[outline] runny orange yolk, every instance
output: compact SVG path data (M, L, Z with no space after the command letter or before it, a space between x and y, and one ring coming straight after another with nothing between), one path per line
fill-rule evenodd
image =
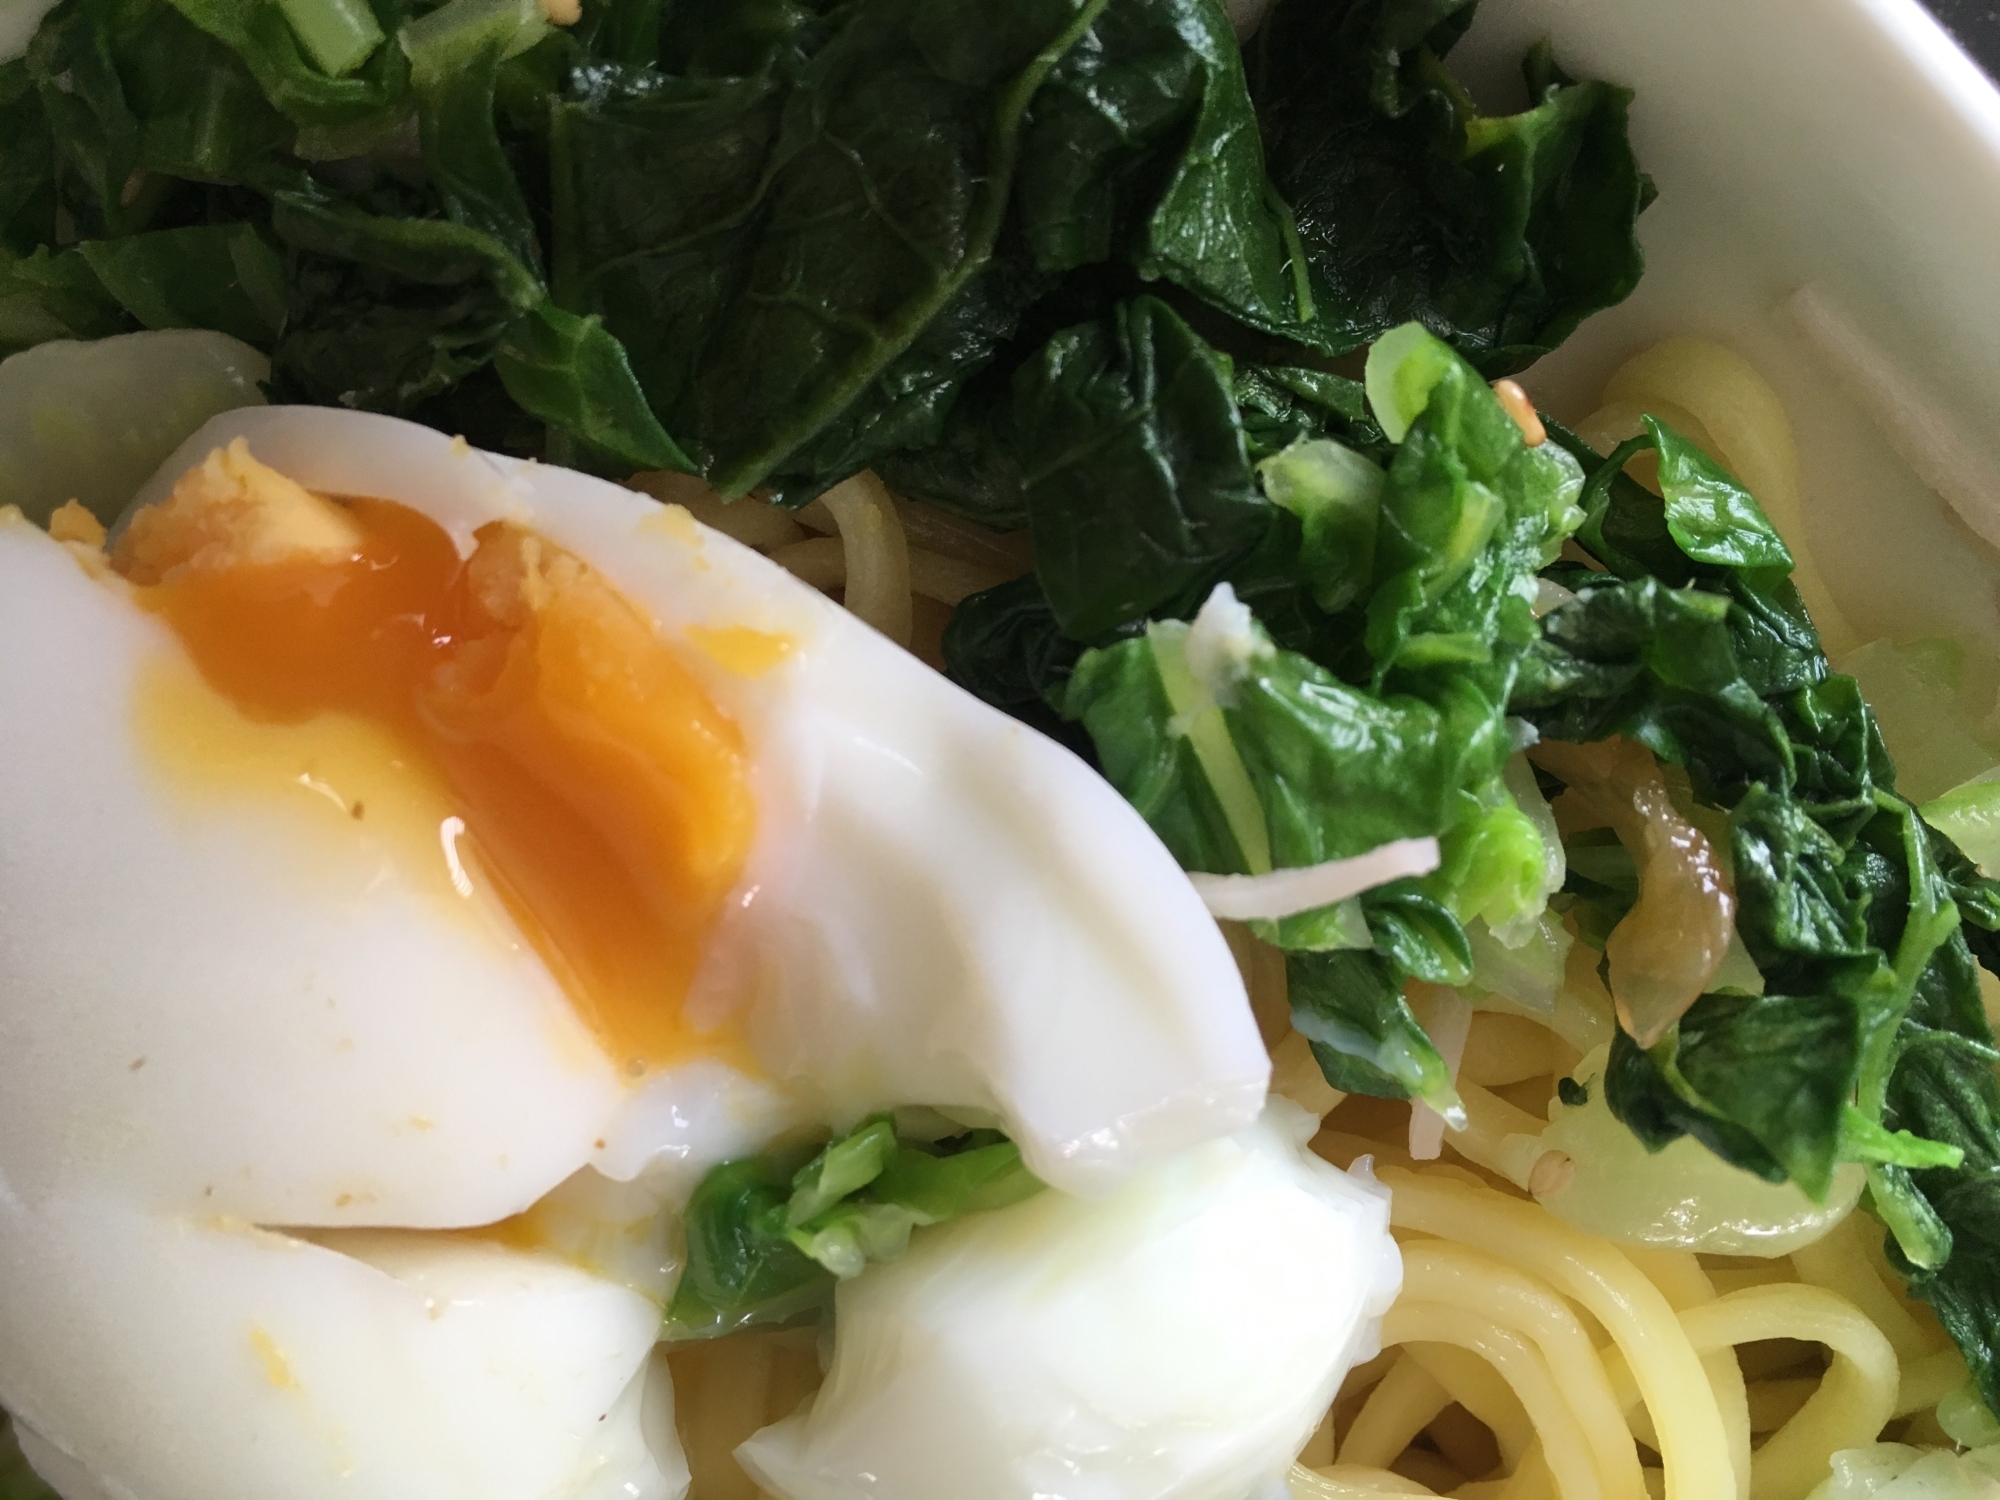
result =
M708 933L742 870L755 827L746 753L739 732L645 619L592 568L530 531L504 522L480 529L472 556L462 560L446 531L417 511L382 500L325 501L257 463L240 444L187 475L170 501L137 517L113 559L143 605L169 623L207 683L253 722L297 723L335 712L374 722L439 775L460 822L460 857L473 857L613 1059L634 1075L734 1047L723 1037L697 1035L681 1014Z

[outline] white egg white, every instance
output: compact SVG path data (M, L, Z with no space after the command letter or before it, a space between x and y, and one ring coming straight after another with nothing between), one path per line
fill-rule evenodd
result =
M463 548L492 519L526 523L594 565L674 643L692 626L744 625L789 637L794 653L761 677L704 669L710 692L742 728L755 763L759 840L692 1004L704 1016L742 1018L764 1076L699 1061L636 1085L616 1072L545 968L480 891L456 913L361 821L302 828L255 797L190 797L135 728L134 694L181 649L157 622L25 521L0 525L0 1094L0 1398L71 1493L162 1500L475 1493L483 1500L666 1500L685 1486L660 1371L648 1376L660 1294L543 1251L408 1232L481 1226L519 1213L586 1168L684 1195L705 1167L803 1127L915 1102L1004 1126L1045 1181L1098 1196L1183 1151L1242 1129L1259 1110L1269 1069L1227 951L1185 879L1136 814L1080 761L961 692L769 562L630 491L563 470L492 457L405 422L325 409L269 408L216 417L166 463L136 502L156 500L214 448L244 436L256 457L316 491L399 500L439 521Z
M464 1500L468 1496L521 1496L549 1500L672 1500L686 1491L687 1472L671 1433L671 1383L647 1378L659 1306L641 1293L553 1258L454 1237L396 1231L344 1231L335 1250L236 1221L201 1220L142 1211L120 1195L75 1191L42 1206L32 1239L8 1235L7 1285L32 1288L40 1299L33 1325L6 1347L7 1395L31 1457L69 1500L250 1500L254 1497L393 1496L398 1500Z
M1380 1321L1401 1285L1400 1257L1388 1232L1388 1193L1369 1179L1340 1172L1303 1149L1316 1120L1277 1100L1257 1126L1145 1170L1108 1199L1093 1201L1052 1193L928 1232L901 1258L840 1287L833 1364L810 1408L755 1435L737 1455L768 1492L785 1500L1244 1500L1280 1477L1322 1416L1351 1364L1374 1353Z

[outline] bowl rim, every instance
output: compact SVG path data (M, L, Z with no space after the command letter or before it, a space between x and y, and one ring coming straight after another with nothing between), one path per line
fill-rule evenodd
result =
M1921 0L1847 0L1853 10L1873 26L1949 107L1968 133L1979 139L1993 156L2000 159L2000 82L1988 75Z

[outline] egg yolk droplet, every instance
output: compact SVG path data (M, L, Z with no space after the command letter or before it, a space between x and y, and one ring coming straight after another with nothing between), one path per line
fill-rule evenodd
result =
M739 732L641 614L581 559L510 522L481 527L472 556L462 559L447 532L417 511L383 500L328 501L256 462L241 440L184 477L169 500L134 517L112 560L142 604L171 626L207 683L253 722L293 725L334 713L374 722L439 775L456 815L442 846L474 859L614 1060L637 1074L698 1056L741 1053L733 1035L695 1033L681 1013L707 934L743 868L755 827L747 757Z

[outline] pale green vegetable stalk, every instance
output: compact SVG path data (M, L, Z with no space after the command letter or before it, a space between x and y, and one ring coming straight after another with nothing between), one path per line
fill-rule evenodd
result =
M258 384L269 377L269 362L260 352L222 333L176 329L129 334L85 343L65 341L45 343L0 362L0 505L16 505L37 525L70 498L78 500L107 526L114 522L143 482L195 431L219 413L265 402Z
M342 77L360 66L386 38L366 0L279 0L279 7L311 60L330 77Z

